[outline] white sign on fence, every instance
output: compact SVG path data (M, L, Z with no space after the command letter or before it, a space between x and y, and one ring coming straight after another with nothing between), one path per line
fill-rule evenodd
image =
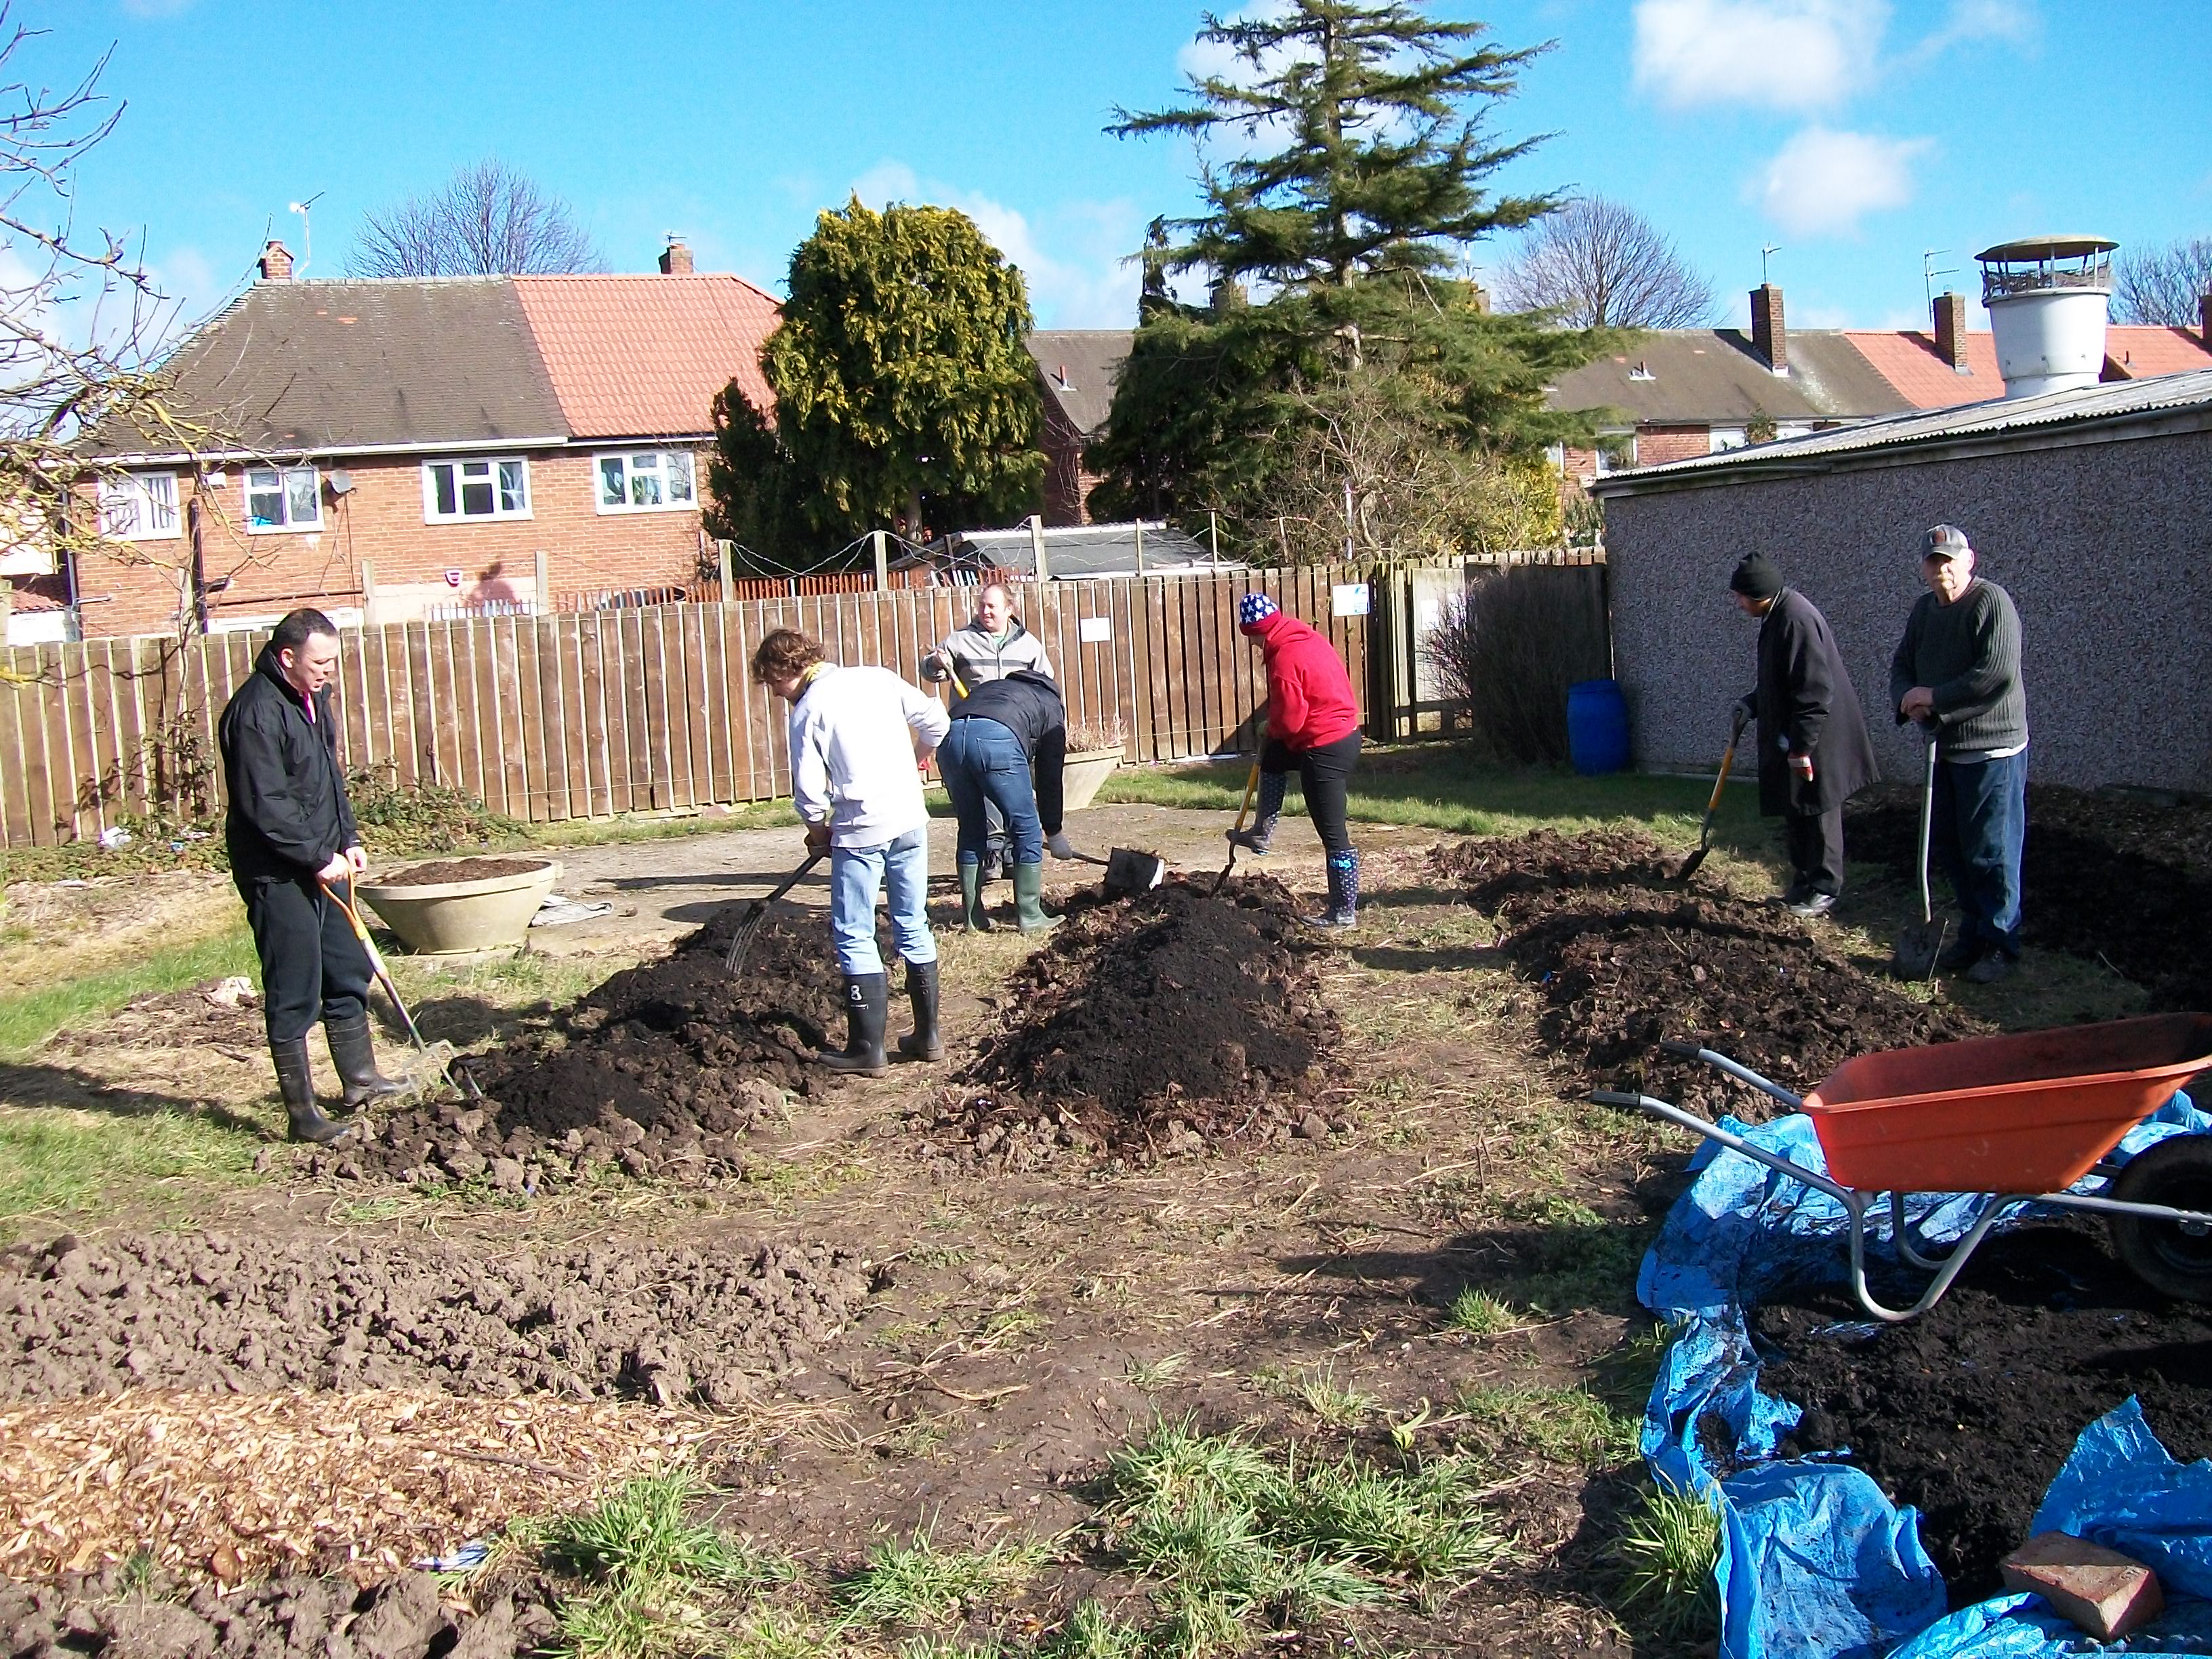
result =
M1365 617L1370 612L1370 587L1365 583L1332 585L1331 613L1336 617Z
M1081 642L1098 642L1110 641L1113 637L1112 618L1107 616L1095 616L1079 618L1079 638Z

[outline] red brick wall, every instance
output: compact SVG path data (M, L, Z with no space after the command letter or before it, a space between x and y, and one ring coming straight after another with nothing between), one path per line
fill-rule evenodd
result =
M547 555L549 586L556 592L684 583L700 574L701 517L697 509L602 514L596 510L595 450L530 454L531 518L470 523L425 523L421 459L395 458L324 462L323 529L312 532L246 533L243 468L227 465L203 507L204 568L210 584L228 577L228 586L210 596L210 618L267 615L307 603L337 611L363 607L363 566L373 567L379 622L396 622L419 616L425 605L500 599L527 603L535 600L537 555ZM87 636L172 631L188 589L191 542L183 538L117 545L114 554L87 556L77 568L83 631ZM329 475L342 467L354 485L343 498L329 495ZM180 516L189 522L190 482L179 482ZM697 484L704 489L704 454L695 465ZM462 573L457 587L445 579L452 569Z
M1639 466L1656 465L1711 453L1711 434L1707 426L1667 426L1647 424L1638 426L1636 435L1635 464Z

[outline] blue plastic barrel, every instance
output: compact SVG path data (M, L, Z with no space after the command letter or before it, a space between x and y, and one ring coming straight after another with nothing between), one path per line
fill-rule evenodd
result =
M1616 680L1607 678L1575 683L1568 689L1567 720L1571 758L1575 772L1587 775L1626 770L1630 760L1628 715L1621 687Z

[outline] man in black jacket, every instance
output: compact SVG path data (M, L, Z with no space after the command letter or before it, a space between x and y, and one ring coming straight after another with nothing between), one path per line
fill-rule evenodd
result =
M350 1129L324 1116L316 1102L306 1038L319 1016L349 1111L403 1088L377 1073L366 1005L372 974L366 953L325 884L349 881L368 863L339 769L329 688L339 659L336 626L319 611L301 608L280 621L250 678L231 698L220 720L219 739L228 794L226 840L235 884L245 903L263 971L265 1028L292 1139L319 1144L335 1140Z
M1784 585L1779 568L1761 555L1741 561L1729 582L1740 610L1762 622L1758 642L1756 688L1741 703L1758 720L1758 768L1762 815L1782 817L1793 881L1784 900L1794 914L1809 919L1832 911L1844 882L1842 805L1879 775L1859 701L1826 619L1808 599Z
M958 820L958 867L966 930L987 931L991 925L981 900L981 871L988 847L986 804L997 805L1006 823L1019 928L1039 933L1057 924L1042 908L1042 865L1047 846L1060 859L1074 855L1062 831L1062 775L1066 744L1064 705L1057 685L1042 672L1022 669L975 687L951 710L951 729L935 757Z

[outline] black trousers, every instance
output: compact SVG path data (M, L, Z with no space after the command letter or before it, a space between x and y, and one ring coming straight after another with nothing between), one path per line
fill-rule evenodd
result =
M1362 748L1362 734L1356 731L1346 738L1328 744L1296 752L1276 739L1270 739L1261 752L1261 765L1263 773L1285 774L1296 767L1308 811L1328 853L1343 853L1352 849L1346 822L1348 785Z
M1783 814L1788 858L1799 884L1811 892L1837 896L1843 890L1844 861L1842 810L1840 806L1827 811L1810 814L1789 811Z
M235 882L245 904L262 969L265 1029L271 1043L304 1037L320 1018L349 1018L364 1012L373 974L366 953L343 912L311 876L296 881L282 878L241 876Z

